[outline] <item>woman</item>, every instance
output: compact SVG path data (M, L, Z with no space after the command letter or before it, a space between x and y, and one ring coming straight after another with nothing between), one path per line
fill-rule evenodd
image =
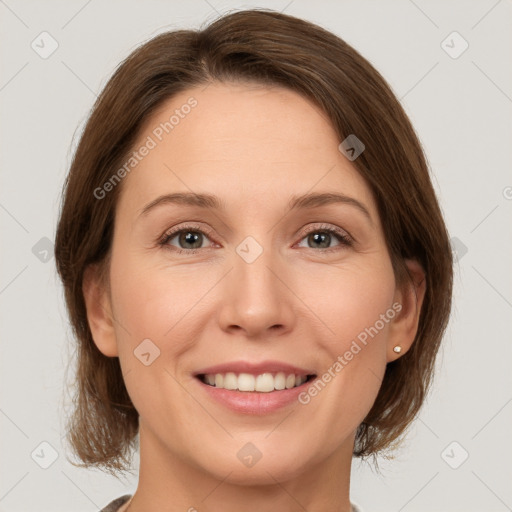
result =
M452 257L449 240L421 146L403 109L380 74L358 53L338 37L309 22L268 10L247 10L223 16L201 31L178 31L161 34L137 49L122 63L97 100L81 138L66 182L54 251L79 349L76 402L67 437L82 466L101 468L113 474L127 469L134 448L141 449L138 490L111 502L103 511L200 510L356 511L349 497L351 457L369 457L397 443L417 414L430 384L434 362L451 311Z

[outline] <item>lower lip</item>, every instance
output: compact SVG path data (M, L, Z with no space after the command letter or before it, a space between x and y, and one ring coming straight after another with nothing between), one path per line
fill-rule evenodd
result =
M195 378L199 384L212 399L233 411L240 413L256 415L261 415L271 413L294 403L298 403L298 396L314 381L312 379L294 388L269 392L244 392L219 388L203 383L199 378Z

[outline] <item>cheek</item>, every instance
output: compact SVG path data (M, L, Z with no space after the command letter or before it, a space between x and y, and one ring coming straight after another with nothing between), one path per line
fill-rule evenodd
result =
M119 355L127 389L133 403L142 418L153 418L155 410L175 411L171 415L162 415L158 421L170 431L175 428L172 418L190 406L190 397L183 389L178 367L184 353L189 352L200 335L202 323L197 320L201 315L201 298L216 281L213 276L205 276L201 282L197 278L197 273L183 266L172 268L151 267L135 257L115 258L113 253L111 278L112 290L112 301L115 307L116 327ZM183 426L189 420L182 420ZM150 354L144 359L144 353Z
M157 367L164 366L174 375L178 375L183 368L178 368L178 364L183 361L182 354L194 353L196 343L205 327L205 323L215 309L211 304L212 290L222 277L224 269L214 270L192 265L168 265L162 264L163 257L156 265L146 261L138 255L128 256L115 260L113 254L111 275L112 291L112 301L115 307L116 322L116 333L119 353L123 356L124 362L140 371L140 363L133 357L142 341L149 339L157 347L160 353L154 364Z
M316 348L317 354L322 354L323 370L320 378L321 382L313 383L302 397L301 402L311 409L320 422L326 424L334 439L345 436L362 421L375 401L386 367L387 342L390 324L396 313L393 307L395 284L391 263L383 259L373 265L338 269L327 276L316 275L314 280L315 286L310 287L310 300L322 322L322 335Z
M366 332L376 325L381 339L386 336L388 323L380 320L392 306L395 290L395 281L391 262L383 256L374 258L363 265L349 262L343 267L327 266L312 275L310 271L307 279L297 280L294 286L300 290L298 294L309 308L310 312L304 311L305 316L312 319L311 310L321 324L323 343L332 348L332 354L347 350L352 340L358 337L364 339Z
M166 265L163 257L155 264L151 259L137 253L116 257L115 251L112 260L111 280L112 284L112 300L115 306L115 311L119 318L129 325L134 335L148 337L153 336L157 339L162 339L175 325L182 318L190 311L207 289L209 276L202 273L201 279L198 279L197 269L184 265L172 267Z

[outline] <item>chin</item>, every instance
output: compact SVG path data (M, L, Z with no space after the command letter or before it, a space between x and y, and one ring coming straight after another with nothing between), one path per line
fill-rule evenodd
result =
M288 444L284 445L282 441L276 442L261 440L243 442L237 435L236 440L231 440L230 446L217 446L217 451L211 451L206 460L196 460L197 465L220 481L224 481L237 485L274 485L278 482L282 482L296 478L313 466L327 455L323 454L310 454L304 449L297 449L301 445L305 448L304 441L296 442L288 437Z

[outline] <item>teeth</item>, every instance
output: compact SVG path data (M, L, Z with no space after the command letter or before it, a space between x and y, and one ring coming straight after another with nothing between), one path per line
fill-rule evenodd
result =
M223 387L229 390L233 390L237 389L238 385L238 381L236 375L233 373L227 373L224 377ZM216 387L220 387L222 386L218 386Z
M244 373L236 374L232 372L224 374L208 374L202 377L204 382L215 387L231 390L265 392L271 392L275 390L281 390L294 388L306 382L308 376L303 376L292 374L287 375L283 372L278 372L277 374L265 373L255 376L251 374Z

